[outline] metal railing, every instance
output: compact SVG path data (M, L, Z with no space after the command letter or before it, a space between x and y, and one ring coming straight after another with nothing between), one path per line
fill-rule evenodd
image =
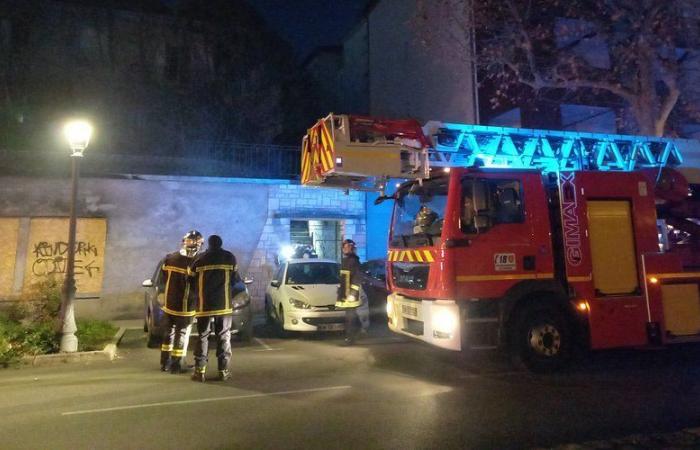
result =
M91 148L85 155L81 165L81 171L87 175L109 175L120 174L198 176L285 179L295 179L299 177L300 163L300 148L293 146L246 144L224 144L212 147L210 143L198 149L195 141L189 153L199 157L187 157L152 155L118 154L102 154L98 148ZM69 160L68 155L57 151L12 151L0 149L0 174L49 174L56 175L66 172Z

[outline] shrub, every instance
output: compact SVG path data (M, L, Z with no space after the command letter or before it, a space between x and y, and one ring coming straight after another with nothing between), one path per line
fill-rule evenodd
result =
M78 338L79 351L101 350L114 336L117 330L111 323L105 321L88 319L82 319L77 321L77 326L78 330L76 334Z
M49 277L32 285L28 292L24 294L20 300L10 307L9 316L10 320L20 321L27 323L34 323L55 322L59 315L62 297L62 283L60 279L56 277Z

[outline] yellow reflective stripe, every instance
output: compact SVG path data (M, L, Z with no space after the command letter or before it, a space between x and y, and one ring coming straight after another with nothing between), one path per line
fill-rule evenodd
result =
M203 288L204 286L204 274L203 272L199 274L198 283L199 305L198 309L199 311L203 310L204 304Z
M230 309L230 271L225 271L225 287L224 285L225 291L225 309Z
M407 257L409 262L413 262L414 261L413 252L411 251L407 251L406 254Z
M360 286L353 284L351 284L351 288L354 289L360 290Z
M498 275L486 275L464 276L457 276L456 279L459 282L486 281L516 280L537 279L550 279L554 277L553 273L539 273L535 274L520 274Z
M171 351L173 347L172 345L162 345L161 347L161 351Z
M570 282L585 282L593 280L591 275L586 275L588 276L567 276L567 281Z
M171 273L169 270L167 273L167 278L165 286L164 297L164 304L167 305L168 295L169 288L170 284Z
M424 262L424 260L421 255L421 251L415 251L414 254L415 257L418 262Z
M234 270L235 266L228 264L221 264L219 265L211 265L196 267L194 271L198 273L211 270Z
M231 314L233 310L231 308L227 309L208 311L200 311L195 314L196 317L204 317L218 315Z
M184 350L178 349L173 349L171 353L172 356L179 357L184 356L186 352Z
M700 272L684 272L680 273L675 273L653 274L648 274L647 277L654 277L658 279L677 279L692 278L696 278L700 277Z
M171 315L182 317L191 317L195 315L195 311L178 311L172 310L164 306L162 309L165 312Z
M427 262L434 262L434 259L430 250L424 250L423 253Z
M184 312L188 311L188 307L187 302L189 296L190 284L191 283L187 283L186 282L184 295L182 301L182 311Z
M183 274L187 275L188 273L188 271L186 267L185 269L174 266L170 266L164 265L163 268L165 270Z

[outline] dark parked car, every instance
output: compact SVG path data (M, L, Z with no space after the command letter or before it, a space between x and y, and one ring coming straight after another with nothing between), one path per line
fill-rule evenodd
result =
M381 318L386 321L386 301L388 294L386 283L386 267L385 260L381 259L374 259L361 264L362 280L363 288L368 298L370 310L370 315L375 318Z
M163 292L159 290L161 273L159 264L151 278L145 280L141 285L145 288L144 301L144 330L147 334L147 344L150 349L160 347L163 333L163 312L161 308L163 301ZM232 302L233 312L232 339L237 335L242 340L247 342L251 340L253 335L252 314L250 303L250 297L247 287L254 280L247 278L241 279L239 276L234 285L234 294Z

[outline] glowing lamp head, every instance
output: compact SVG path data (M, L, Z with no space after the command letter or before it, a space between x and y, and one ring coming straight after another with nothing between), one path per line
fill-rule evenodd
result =
M649 278L649 282L652 284L657 284L659 283L659 279L657 277L653 277L653 276Z
M92 125L88 122L84 120L72 120L65 124L63 131L65 136L68 141L72 154L71 156L82 156L90 141L93 130Z

